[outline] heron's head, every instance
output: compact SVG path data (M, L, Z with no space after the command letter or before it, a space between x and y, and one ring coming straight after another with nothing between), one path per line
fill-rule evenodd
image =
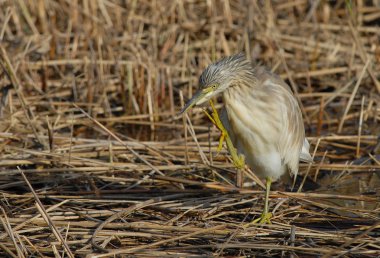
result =
M224 58L210 65L204 70L199 79L199 89L187 103L180 113L181 114L189 110L192 106L200 105L232 86L236 85L239 81L245 78L252 73L252 65L250 61L246 58L244 53L240 53L235 55Z

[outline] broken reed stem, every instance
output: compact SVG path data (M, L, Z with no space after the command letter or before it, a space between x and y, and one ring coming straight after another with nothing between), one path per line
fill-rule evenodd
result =
M20 257L39 256L84 256L103 255L90 244L91 239L106 251L153 257L176 256L263 256L279 256L330 255L373 256L380 252L377 241L379 214L378 210L379 132L379 84L376 76L379 72L379 30L375 24L380 10L370 1L353 1L350 9L339 1L288 1L278 2L226 0L220 6L211 1L18 1L6 1L1 11L0 45L0 192L1 210L0 256ZM249 168L245 168L245 188L234 187L235 167L226 148L217 154L219 132L209 129L209 122L201 108L193 109L191 115L181 118L174 116L196 89L201 71L214 60L242 51L256 63L263 64L291 84L301 104L314 161L311 165L300 163L299 170L302 192L289 192L280 180L270 194L273 225L242 226L262 212L262 183ZM312 188L306 176L311 176L317 185ZM223 106L216 101L214 107L218 110ZM17 167L21 169L29 184L24 179Z

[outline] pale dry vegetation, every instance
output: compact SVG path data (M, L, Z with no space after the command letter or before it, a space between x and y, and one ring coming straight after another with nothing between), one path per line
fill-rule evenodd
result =
M319 255L326 257L377 257L380 253L380 146L379 142L380 94L380 1L359 0L315 1L299 0L281 1L215 0L162 1L136 0L127 1L105 0L0 0L0 256L19 257L81 257L95 254L99 257L205 257L209 256L312 257ZM300 165L300 182L293 193L280 183L270 194L270 209L274 214L271 225L247 225L251 220L259 215L263 206L263 189L250 170L245 171L245 178L256 181L256 186L241 189L234 186L235 170L225 149L216 156L219 132L208 121L201 109L195 109L184 118L174 116L197 87L197 79L203 69L215 59L244 50L255 62L265 64L288 81L302 105L306 129L315 163ZM301 182L306 175L317 185Z

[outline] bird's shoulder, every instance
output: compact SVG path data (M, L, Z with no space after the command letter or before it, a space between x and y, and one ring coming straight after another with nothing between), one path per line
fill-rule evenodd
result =
M258 84L267 87L271 85L275 85L280 86L284 89L289 92L291 92L291 90L288 84L278 75L270 71L271 70L267 67L262 65L258 65L253 68L253 72L256 78L257 78Z

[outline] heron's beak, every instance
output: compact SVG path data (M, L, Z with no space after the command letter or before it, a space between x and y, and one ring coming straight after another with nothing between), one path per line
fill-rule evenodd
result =
M199 105L205 102L212 93L212 92L204 90L199 90L193 96L186 104L182 110L177 114L180 115L181 115L188 111L188 110L194 106Z

